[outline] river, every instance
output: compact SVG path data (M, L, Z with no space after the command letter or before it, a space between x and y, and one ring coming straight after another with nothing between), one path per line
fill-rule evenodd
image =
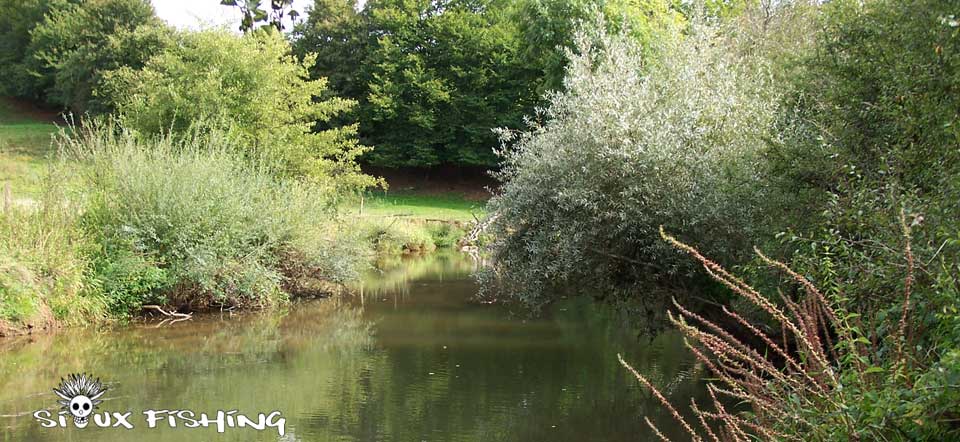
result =
M646 339L614 310L585 298L566 299L533 316L519 307L475 302L474 263L464 254L442 253L388 262L355 286L352 295L341 298L298 302L281 311L207 314L177 323L140 322L107 330L77 329L0 341L0 433L5 441L395 441L635 441L656 440L641 419L647 415L671 436L680 436L668 413L616 361L619 352L675 402L688 405L690 396L703 402L703 374L685 351L680 337L672 332ZM133 428L102 428L94 422L79 430L69 418L66 427L44 428L34 415L37 410L59 411L52 388L73 371L97 376L108 386L97 413L131 413L126 419ZM160 419L150 428L144 410L188 410L214 417L219 409L250 417L275 412L285 420L283 437L275 426L261 430L226 425L220 434L215 425L187 428L189 421Z

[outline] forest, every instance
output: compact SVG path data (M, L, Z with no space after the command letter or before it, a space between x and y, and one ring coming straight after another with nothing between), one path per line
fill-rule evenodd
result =
M484 263L475 275L479 303L508 305L535 315L576 296L614 307L647 335L673 330L704 377L704 396L677 398L626 353L605 355L664 413L660 421L641 416L652 440L735 441L760 440L954 440L960 431L960 0L366 0L317 0L298 11L293 1L222 1L243 15L234 28L181 29L164 22L147 0L0 0L0 173L5 189L0 226L0 335L139 321L149 308L189 315L203 311L295 309L295 300L339 293L385 257L421 254L448 247L468 251ZM483 170L493 183L476 205L443 195L404 195L380 171ZM396 194L446 210L380 216L377 197ZM21 122L25 109L56 116L57 126Z

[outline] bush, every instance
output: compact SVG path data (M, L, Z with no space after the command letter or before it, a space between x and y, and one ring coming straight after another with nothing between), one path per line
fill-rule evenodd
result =
M231 138L217 132L181 139L165 136L146 141L110 124L92 124L62 139L61 148L68 156L82 161L81 183L86 190L86 208L79 223L99 247L93 258L95 272L113 313L121 315L137 312L144 303L170 304L190 310L221 306L263 307L281 303L306 278L340 281L351 277L363 253L355 253L359 246L340 243L331 200L336 197L313 183L276 179L269 169L252 164L237 153Z
M241 37L225 31L182 32L175 37L176 44L152 56L142 69L126 68L113 72L108 80L109 90L121 114L124 126L148 138L169 132L188 139L201 126L207 130L231 131L239 138L236 144L246 155L273 162L285 176L308 176L317 184L331 189L328 195L354 192L375 183L372 178L361 173L355 161L356 157L369 149L358 144L355 124L314 131L315 123L328 123L353 107L355 102L334 97L321 99L326 87L326 80L309 80L308 68L314 63L310 55L301 63L291 55L289 45L282 35L269 29L261 29Z
M790 136L771 155L773 186L783 202L768 212L785 216L776 217L787 251L798 251L797 268L834 285L828 289L845 293L871 313L891 306L885 294L897 289L897 280L889 277L895 270L896 245L899 240L894 214L905 206L913 221L923 226L915 243L919 255L945 257L947 269L957 264L959 237L955 228L960 210L954 202L960 199L960 142L956 109L960 102L955 90L960 80L960 25L948 18L955 12L948 3L934 1L902 2L883 0L864 3L841 1L824 8L824 30L816 36L817 50L801 59L796 74L798 94L789 111Z
M433 244L438 248L447 248L454 247L466 233L464 229L455 224L447 222L441 223L431 223L426 226L427 230L431 237Z
M491 200L489 211L497 217L492 229L498 239L493 243L497 280L529 302L539 303L548 289L574 281L586 287L620 290L641 282L676 277L691 269L656 239L656 228L662 224L706 241L705 248L736 261L744 255L747 236L741 229L756 219L763 188L756 168L777 114L777 96L765 62L744 52L716 26L693 22L687 37L659 42L657 62L648 64L640 59L641 48L623 36L579 34L577 55L571 55L564 93L551 95L548 109L541 117L544 121L519 134L505 131L504 166L498 176L503 183L500 194Z

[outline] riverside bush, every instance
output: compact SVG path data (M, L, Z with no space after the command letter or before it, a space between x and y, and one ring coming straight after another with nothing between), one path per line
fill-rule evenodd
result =
M93 124L61 138L61 151L81 162L79 182L83 187L85 209L79 222L97 246L92 258L94 271L112 313L122 315L137 312L144 303L170 304L190 310L220 306L265 307L285 301L290 292L302 286L299 280L305 278L340 281L349 278L365 255L360 245L338 237L332 196L311 182L277 179L269 168L252 163L237 152L233 139L217 131L187 138L161 136L146 140L109 124Z
M504 130L503 169L498 175L504 186L489 206L497 218L491 229L497 238L493 245L496 280L531 303L541 302L547 289L574 281L585 286L620 289L648 280L674 278L691 269L657 239L657 228L661 223L690 236L705 239L705 248L736 261L744 254L747 234L741 231L756 217L762 192L758 164L777 115L777 94L765 63L728 38L721 27L697 21L691 25L686 36L660 40L655 64L641 59L641 48L625 36L581 32L577 39L578 51L571 55L563 93L549 95L549 105L527 131L519 133Z
M815 36L817 50L800 58L794 79L798 93L790 105L792 134L771 158L774 193L782 196L781 204L769 209L781 227L782 250L792 255L794 268L820 283L822 290L863 321L857 326L881 355L897 351L886 338L894 331L887 320L910 308L909 324L915 331L906 342L917 354L903 371L860 390L864 394L848 404L861 420L856 429L867 439L953 440L957 437L960 336L958 332L960 296L960 234L955 225L960 216L960 184L957 87L960 82L960 23L956 21L957 2L880 0L867 2L840 1L822 7L822 30ZM900 254L902 239L894 212L905 210L907 224L912 230L917 270L909 302L892 294L904 291L903 264ZM849 433L827 426L817 431L840 438Z
M727 327L715 317L702 317L678 305L673 322L689 336L691 347L719 381L710 391L750 404L752 413L734 413L715 400L713 410L694 411L700 422L683 423L693 440L724 440L773 440L958 440L960 408L960 313L960 240L955 221L960 218L960 178L957 122L960 25L955 16L957 2L876 0L827 2L818 12L819 31L812 35L813 51L798 53L778 70L793 82L778 124L783 134L766 153L769 193L764 210L779 240L779 253L791 257L791 268L762 256L757 263L777 268L780 278L763 278L759 284L779 288L770 300L690 247L666 236L676 247L693 255L713 277L765 314L738 314L724 308ZM799 288L781 287L783 279L796 281ZM647 387L657 388L638 376Z

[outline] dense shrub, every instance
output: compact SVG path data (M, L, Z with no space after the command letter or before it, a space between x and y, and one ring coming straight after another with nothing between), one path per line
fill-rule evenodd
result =
M233 139L215 132L185 138L159 137L147 141L109 125L92 124L63 139L63 153L82 162L81 182L86 199L81 225L99 248L93 255L94 271L112 312L121 315L137 311L143 303L171 304L186 309L201 309L216 305L265 307L283 301L301 278L340 280L350 278L365 255L361 246L336 232L337 226L329 200L334 197L318 186L307 182L277 179L269 169L252 164L236 152Z
M343 192L352 191L374 183L373 179L360 173L354 159L368 148L358 145L355 124L314 132L315 121L328 121L353 107L353 101L336 98L319 99L325 89L326 80L309 80L307 69L312 63L311 56L301 63L291 55L289 45L279 33L265 29L242 36L215 30L180 33L176 45L151 57L142 69L126 68L111 74L110 89L126 127L148 137L168 132L186 137L200 125L208 128L233 131L238 138L237 146L250 156L275 163L285 175L310 176L317 184Z
M903 291L903 265L898 246L902 241L895 213L904 209L915 236L913 246L918 269L913 286L910 322L917 330L908 343L922 351L905 374L909 385L890 382L865 395L854 405L864 416L866 429L873 426L889 430L887 420L894 416L911 416L898 430L916 439L939 439L958 414L956 388L946 387L960 376L957 327L960 292L956 279L960 271L960 234L955 225L960 216L960 157L958 77L960 66L960 25L956 20L957 2L880 0L867 2L833 2L823 8L823 29L816 37L816 49L794 66L797 95L789 106L787 134L781 147L771 150L772 184L781 199L768 213L777 214L784 251L792 254L795 268L820 283L824 292L843 300L843 306L863 319L864 338L879 345L882 351L892 351L885 339L891 332L884 319L897 316L904 307L904 300L891 294Z
M794 53L778 59L777 73L792 82L777 123L781 134L765 153L770 198L764 202L771 232L778 232L780 252L792 259L793 274L784 265L761 259L781 271L780 276L800 283L802 290L778 289L779 299L754 296L758 292L683 244L673 243L696 257L717 279L767 314L736 316L725 311L727 321L741 326L725 331L714 322L678 307L675 323L687 333L703 361L725 385L712 391L750 403L753 413L731 414L715 402L715 411L698 412L725 441L750 433L760 440L955 440L958 436L960 360L958 333L960 294L960 242L955 223L960 217L960 171L958 167L957 96L960 26L955 18L956 2L879 0L864 2L831 2L820 8L821 30L813 35L811 50ZM777 279L765 278L759 284L773 286ZM706 438L706 426L695 430Z
M363 222L360 227L366 241L373 245L378 255L387 256L408 253L416 253L429 252L436 249L437 245L429 230L424 224L408 220L399 219L400 218L377 218Z
M789 134L782 147L771 151L772 181L783 200L770 213L787 215L777 219L787 245L801 252L807 267L872 312L885 307L891 301L884 296L898 286L893 278L897 235L895 214L904 206L917 224L923 225L915 244L919 254L945 259L946 269L955 266L958 258L956 223L960 210L955 203L960 197L960 145L957 126L960 98L956 93L960 63L960 36L950 2L929 1L899 2L882 0L859 4L855 2L837 2L824 9L824 30L817 36L817 50L801 60L796 72L798 95L789 114Z
M684 38L661 40L656 63L645 64L639 47L630 39L620 36L580 34L577 55L572 55L565 82L566 92L551 95L543 120L522 133L506 132L501 192L490 202L490 211L496 214L494 250L498 280L529 301L538 302L546 289L575 281L582 286L621 289L643 281L672 277L690 269L656 238L656 229L661 223L692 237L704 238L706 249L735 260L745 252L743 227L755 220L762 187L757 165L773 126L778 100L766 65L726 38L720 27L696 22Z

